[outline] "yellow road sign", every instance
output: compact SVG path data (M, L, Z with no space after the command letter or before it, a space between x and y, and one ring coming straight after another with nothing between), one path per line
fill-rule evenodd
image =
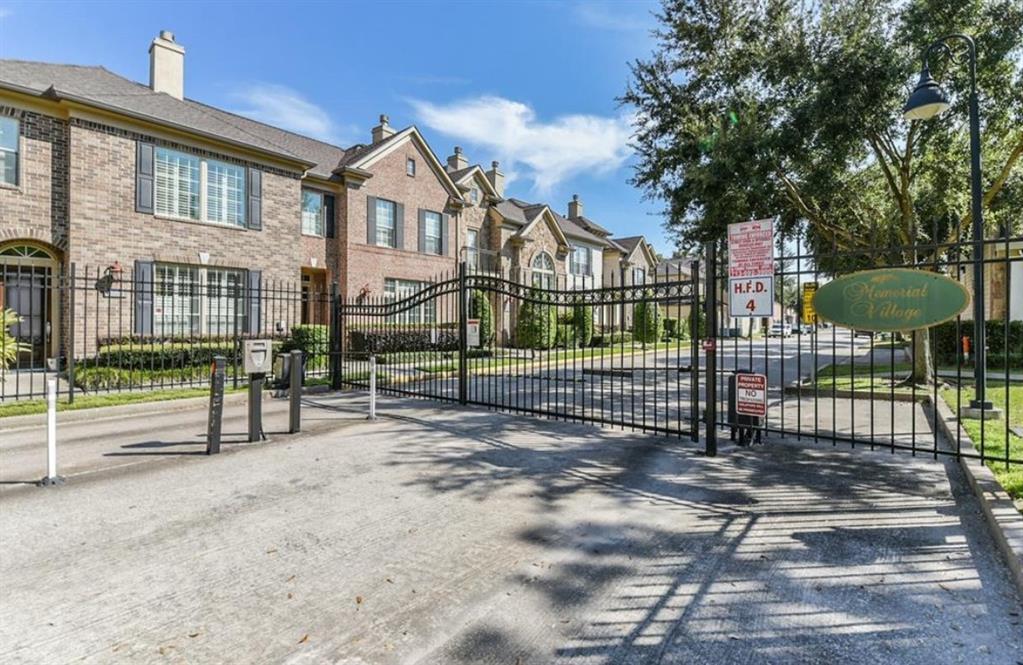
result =
M818 282L808 282L803 284L802 303L802 320L804 324L815 325L817 321L816 312L814 305L814 296L818 288Z

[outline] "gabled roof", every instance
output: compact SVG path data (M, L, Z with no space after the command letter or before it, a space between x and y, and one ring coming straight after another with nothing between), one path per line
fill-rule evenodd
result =
M417 128L412 125L378 142L364 146L358 146L348 151L335 168L335 172L345 169L369 170L375 162L389 154L403 144L410 141L416 144L422 154L426 156L431 168L452 197L464 201L462 194L438 159L436 155Z
M605 237L612 233L592 220L584 216L580 216L575 218L570 218L571 221L576 223L585 229L599 236Z
M506 220L519 224L526 224L535 217L536 211L543 210L549 211L561 234L565 237L567 242L569 238L582 241L602 247L608 246L608 241L590 232L575 222L556 213L546 204L540 203L531 203L514 198L510 198L502 201L495 206L497 210Z
M562 230L556 216L546 204L534 204L512 198L499 201L490 209L501 215L504 221L508 221L520 227L512 237L525 239L541 221L546 221L560 243L567 248L569 243Z
M638 250L636 249L641 249L646 256L650 264L655 267L659 264L656 255L644 236L630 236L632 237L616 238L616 243L624 249L626 256L630 256Z
M470 179L475 178L482 183L488 195L495 197L499 197L499 195L479 164L449 172L451 179L458 185L465 185Z
M336 164L344 158L346 152L344 148L275 127L186 98L180 100L113 73L102 67L58 64L13 60L0 60L0 88L51 99L72 101L245 147L306 164L310 173L328 178Z

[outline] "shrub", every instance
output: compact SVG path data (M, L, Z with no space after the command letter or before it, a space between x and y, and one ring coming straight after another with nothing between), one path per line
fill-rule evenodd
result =
M23 351L28 351L29 347L22 343L18 342L17 338L10 332L10 327L18 323L22 320L17 313L10 309L0 310L0 375L4 372L7 367L15 362L19 353Z
M329 360L330 344L329 326L320 324L304 324L295 326L291 329L291 336L282 343L281 351L286 353L295 350L302 350L306 363L306 369L326 369Z
M398 328L364 329L351 330L349 334L350 344L349 351L357 353L377 354L434 351L454 351L458 349L459 343L457 332L449 327L441 328L418 328Z
M633 338L631 333L627 331L610 331L593 336L592 345L595 346L605 347L622 344L631 344Z
M556 308L551 304L542 300L542 296L539 290L533 289L530 293L529 298L520 305L518 320L516 327L516 338L519 348L550 349L555 345L557 338L557 315Z
M987 343L988 362L993 367L1004 367L1004 362L1009 359L1010 367L1019 367L1020 363L1013 364L1013 359L1023 351L1023 321L1009 321L1008 339L1005 336L1005 320L988 320L985 326L985 335ZM957 335L956 321L948 321L932 328L933 353L939 366L957 363L962 349L961 337L969 337L971 344L971 360L973 356L973 321L961 321Z
M572 310L572 324L574 328L574 336L579 346L587 347L592 344L594 329L592 308L585 305L575 305Z
M634 307L633 320L633 338L637 341L645 343L660 341L663 331L663 318L658 303L648 300L637 303Z
M487 294L480 290L474 290L471 295L470 304L470 318L479 319L480 333L480 342L482 347L488 347L492 344L494 337L494 320L493 309L489 298Z
M562 323L557 326L556 346L563 348L573 348L577 346L576 328L571 324L566 324Z

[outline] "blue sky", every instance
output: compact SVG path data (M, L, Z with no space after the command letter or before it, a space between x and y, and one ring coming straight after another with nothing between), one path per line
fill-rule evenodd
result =
M584 200L585 214L621 236L643 234L661 251L671 251L656 202L642 201L641 192L627 184L634 158L629 147L629 111L615 103L628 81L628 61L650 55L656 2L364 2L316 3L210 2L138 3L25 3L0 0L0 57L103 66L128 78L148 83L148 45L161 28L171 30L186 49L185 93L188 97L344 145L366 141L379 113L388 113L394 126L418 125L443 161L457 143L472 161L487 165L496 158L510 179L506 195L548 202L561 213L574 192Z

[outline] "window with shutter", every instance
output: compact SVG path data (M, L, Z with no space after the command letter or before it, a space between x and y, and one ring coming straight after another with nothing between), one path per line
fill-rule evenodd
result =
M395 202L377 198L375 203L376 219L376 233L375 244L393 248L397 246L396 216L396 206Z
M325 234L325 214L324 195L319 192L303 189L302 194L302 233L307 235L322 236Z
M9 117L0 117L0 183L14 186L18 185L18 165L20 140L19 135L19 121Z
M196 220L219 224L242 227L246 227L246 206L247 202L246 169L240 166L219 161L202 159L196 156L165 148L155 148L154 209L155 214L172 218Z
M441 216L438 212L424 211L424 227L425 245L424 249L425 253L434 254L442 254L442 229Z

